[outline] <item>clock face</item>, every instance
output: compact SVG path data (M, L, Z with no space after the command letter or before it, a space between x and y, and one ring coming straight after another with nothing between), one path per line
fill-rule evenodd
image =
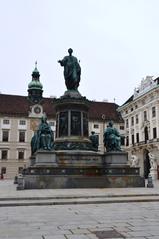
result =
M34 112L37 114L39 114L41 112L41 108L37 106L34 108Z

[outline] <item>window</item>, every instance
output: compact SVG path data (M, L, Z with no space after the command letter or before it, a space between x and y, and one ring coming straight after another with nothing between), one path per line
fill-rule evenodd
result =
M129 146L129 136L127 136L126 139L126 146Z
M136 121L136 125L137 124L139 123L139 119L137 114L135 117Z
M131 117L131 126L134 126L134 117Z
M157 131L156 127L154 128L153 129L153 137L154 139L157 138Z
M18 153L18 158L19 160L23 160L24 158L24 150L19 150Z
M7 160L8 156L8 150L2 150L1 153L1 159L3 160Z
M134 135L132 135L132 145L134 145Z
M152 107L152 117L156 117L156 107Z
M55 122L52 121L50 122L49 123L50 126L55 126Z
M139 133L136 133L136 142L139 143Z
M25 131L19 131L19 142L25 142Z
M139 108L137 107L139 106L135 105L135 109Z
M6 174L6 167L2 167L1 170L1 174Z
M20 120L19 123L19 125L26 125L26 121L24 120Z
M145 142L146 144L149 139L149 135L148 128L147 125L144 129L145 138Z
M18 169L18 173L21 174L23 170L23 167L19 167Z
M124 130L124 126L120 126L120 130Z
M94 124L94 128L98 129L99 127L99 125L98 124Z
M127 118L126 120L126 128L130 127L129 126L129 122Z
M133 108L131 108L131 113L133 110Z
M4 142L8 142L9 138L9 131L7 130L3 130L2 135L2 141Z
M126 110L125 113L128 114L128 110Z
M10 123L9 120L10 119L4 119L3 121L3 125L4 124L8 125Z
M144 111L144 121L147 121L147 113L148 112Z
M121 136L121 145L124 146L125 145L125 141L124 143L125 140L125 137L123 136Z

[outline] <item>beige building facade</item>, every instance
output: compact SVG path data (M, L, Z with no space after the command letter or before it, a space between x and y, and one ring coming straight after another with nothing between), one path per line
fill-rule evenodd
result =
M159 164L159 78L155 78L151 76L147 76L146 78L142 80L138 88L135 88L134 93L122 106L118 109L121 114L124 121L125 129L125 150L128 151L130 161L133 156L138 157L138 165L141 170L141 175L143 175L146 179L153 168L151 164L154 162L155 164L155 169L156 179L158 178L158 174L157 167ZM151 156L153 157L153 161L151 160Z

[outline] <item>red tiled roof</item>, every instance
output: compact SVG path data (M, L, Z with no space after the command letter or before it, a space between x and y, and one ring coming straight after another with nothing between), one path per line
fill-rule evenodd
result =
M26 96L11 95L1 94L0 95L0 114L7 115L20 115L27 116L29 111L29 101L28 101Z
M117 111L118 105L114 103L104 102L96 102L92 101L90 106L89 113L89 118L94 120L97 119L102 121L104 118L106 122L111 120L115 122L123 122L123 120L119 112Z
M28 112L30 112L30 108L33 104L29 101L27 96L12 95L0 94L0 115L13 116L28 116ZM105 120L107 121L112 120L115 122L123 122L120 113L117 112L118 105L114 103L102 102L96 102L92 101L90 105L89 116L90 119L95 120L101 120L102 122L102 116L105 115ZM53 99L51 98L43 98L40 103L43 107L44 110L49 118L51 117L55 118L55 109L53 103Z

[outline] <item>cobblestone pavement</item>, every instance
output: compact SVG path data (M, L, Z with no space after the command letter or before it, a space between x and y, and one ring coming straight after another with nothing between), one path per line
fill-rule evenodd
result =
M44 206L16 207L0 207L0 239L43 239L93 239L116 238L155 239L159 239L159 203L153 202L142 203L123 203L103 204L81 205Z
M70 239L88 239L125 238L144 239L159 239L159 202L138 202L120 203L98 204L59 205L45 206L5 206L0 207L0 239ZM119 189L115 188L95 189L65 189L29 190L16 191L16 185L14 185L12 180L4 180L0 182L0 201L1 203L14 200L14 198L19 199L24 199L28 200L32 198L63 197L73 197L88 196L92 197L97 196L119 196L142 195L142 197L153 195L159 195L159 182L157 181L154 188L123 188Z

